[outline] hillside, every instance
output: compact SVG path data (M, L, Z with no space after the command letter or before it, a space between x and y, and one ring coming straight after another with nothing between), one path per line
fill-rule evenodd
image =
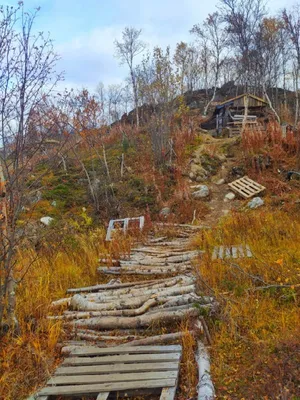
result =
M218 398L274 398L274 386L269 383L277 379L276 393L287 393L296 396L300 393L297 384L298 311L299 267L299 200L300 186L298 180L286 181L286 171L297 169L298 145L293 138L282 139L277 127L270 125L265 133L247 134L242 137L216 139L196 129L187 135L184 116L174 137L175 156L161 165L155 164L147 131L124 126L116 127L116 133L107 137L105 147L107 164L110 172L109 181L98 156L84 146L77 150L76 158L70 153L65 156L66 165L48 166L43 160L36 169L42 176L39 189L31 195L19 223L31 232L19 249L19 270L21 275L29 262L34 262L17 291L17 306L22 335L15 339L7 336L2 339L2 354L8 361L1 366L1 387L7 399L16 397L16 388L26 394L43 381L49 367L51 371L58 361L56 345L67 334L58 323L45 320L51 301L63 296L66 288L101 283L96 275L97 259L100 253L121 254L125 249L129 252L133 239L120 239L107 245L104 241L105 228L110 218L146 215L148 220L203 225L211 227L193 238L192 248L205 250L205 256L195 265L199 288L209 296L212 292L220 304L218 314L207 318L211 339L212 375ZM229 202L224 200L229 190L226 183L246 174L265 186L264 204L260 209L248 210L247 201L237 197ZM247 243L256 256L237 265L220 260L212 261L210 257L215 245ZM205 199L193 199L191 185L208 185L210 193ZM99 202L95 204L81 163L95 177L94 182ZM39 218L49 216L54 219L49 227L40 225ZM193 395L193 389L182 385L181 396ZM189 379L191 386L196 374L195 370ZM187 357L192 357L190 348L186 346ZM122 153L124 162L122 174L121 167Z
M262 0L222 0L204 6L198 2L155 2L132 0L132 7L125 7L124 1L75 3L42 1L43 7L26 9L22 1L0 6L0 395L0 400L96 399L177 400L300 400L300 329L299 296L300 290L300 5L274 9L275 0L270 0L270 7ZM180 36L187 39L170 47Z

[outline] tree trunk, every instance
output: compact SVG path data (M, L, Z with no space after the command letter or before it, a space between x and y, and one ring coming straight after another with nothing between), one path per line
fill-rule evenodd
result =
M148 315L148 314L137 317L107 317L93 318L86 320L77 320L71 324L77 327L97 329L110 329L108 330L127 328L134 329L138 328L151 326L152 324L160 322L163 323L173 323L177 321L181 320L187 317L197 317L201 311L193 307L184 310L174 311L162 311L158 312Z
M215 392L213 384L211 379L210 372L210 363L209 356L202 342L198 341L197 361L198 367L199 376L198 391L198 400L213 400L215 397Z

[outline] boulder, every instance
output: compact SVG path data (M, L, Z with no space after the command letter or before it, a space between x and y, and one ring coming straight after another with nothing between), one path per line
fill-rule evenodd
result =
M54 218L50 217L51 216L48 216L40 218L40 222L45 225L48 226L54 221Z
M163 208L162 208L159 214L161 214L159 215L165 218L169 215L170 215L171 211L172 210L168 207L165 207Z
M264 205L264 201L263 199L259 197L256 197L254 198L250 201L248 202L247 207L251 209L255 209L263 205Z
M198 190L192 193L192 197L195 199L205 198L209 196L210 192L208 186L204 185L199 185L197 188Z
M224 201L227 202L235 199L236 195L232 192L230 192L226 194L224 198Z

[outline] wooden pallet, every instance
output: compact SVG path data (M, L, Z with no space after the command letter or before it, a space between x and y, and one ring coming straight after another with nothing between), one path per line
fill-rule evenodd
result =
M249 246L248 245L244 246L242 245L238 245L240 246L219 246L215 247L213 251L212 258L213 260L218 259L235 258L239 258L252 257L252 253Z
M247 177L248 176L243 176L245 177L236 180L228 184L229 187L235 192L244 198L247 199L259 194L260 193L265 190L265 187Z
M113 233L114 232L118 229L122 230L125 235L130 225L131 224L138 223L139 230L143 230L145 221L145 216L140 216L142 217L129 218L110 220L109 225L107 230L106 241L110 241Z
M47 386L40 391L35 399L46 400L48 396L66 396L70 397L87 396L98 396L96 400L106 400L111 392L121 392L132 393L134 397L145 391L152 392L161 391L160 400L174 400L177 384L181 354L181 345L175 345L171 346L137 346L102 348L94 346L84 346L73 350L57 370L52 378L47 382Z

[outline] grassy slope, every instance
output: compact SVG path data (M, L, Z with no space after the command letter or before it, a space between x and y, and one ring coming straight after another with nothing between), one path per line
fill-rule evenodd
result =
M219 399L259 399L292 398L299 389L296 382L296 349L299 338L297 330L298 316L299 253L300 236L299 205L295 202L300 195L296 185L292 190L276 174L277 163L271 171L264 170L258 178L267 186L266 207L251 212L241 211L224 219L210 232L198 238L196 245L209 250L198 270L219 299L221 313L209 323L213 337L212 358L212 371ZM88 217L93 216L92 207L86 189L78 183L78 178L84 177L79 167L73 167L68 176L56 171L46 176L44 182L46 196L35 205L32 216L36 218L50 213L57 218L61 231L57 241L57 227L53 228L50 238L35 248L21 248L18 261L20 270L26 267L31 260L38 258L26 275L18 290L18 313L22 327L22 336L15 339L8 337L1 342L0 395L8 400L23 398L51 373L58 361L58 355L54 347L64 334L59 323L50 323L43 318L48 314L51 300L62 297L68 287L81 286L100 281L96 274L97 259L100 253L108 251L104 243L104 230L97 228L99 216L93 221ZM131 150L125 150L125 160L129 169L124 179L120 179L118 157L125 148L119 144L109 146L107 151L117 195L122 199L122 211L125 216L145 211L148 204L154 216L161 205L171 205L180 210L180 222L189 222L196 204L184 200L185 183L180 177L180 172L172 170L162 171L152 170L146 162L150 160L149 144L139 138L131 142ZM241 242L249 243L256 258L243 261L240 266L246 273L239 273L236 268L218 261L211 262L209 255L214 245L222 243L232 244ZM189 397L193 394L196 374L191 359L191 351L194 345L191 337L185 339L185 360L184 373L188 377L181 382L182 391ZM248 273L259 275L268 283L290 284L294 287L253 291L258 284L248 277ZM258 150L247 153L246 159L241 157L240 163L248 168L248 172L256 176L252 168L252 157L262 151L260 146ZM113 252L127 251L131 245L127 241L113 244ZM295 159L287 154L285 160L291 166L295 165ZM268 147L263 142L263 152L274 152L274 146ZM200 143L198 139L189 145L191 151ZM148 149L141 161L140 153L143 149ZM234 150L241 156L241 144ZM85 161L88 165L92 160L88 155ZM58 202L56 208L50 204L53 200ZM286 397L278 396L288 390ZM87 208L87 212L82 212L83 205Z

